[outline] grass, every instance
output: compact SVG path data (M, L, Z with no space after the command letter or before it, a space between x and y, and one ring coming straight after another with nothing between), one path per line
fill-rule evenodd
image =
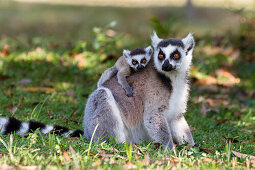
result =
M220 45L212 45L213 37L207 35L198 37L194 55L194 66L191 73L192 78L191 93L186 116L188 122L191 127L194 140L201 145L193 148L187 145L177 146L176 156L169 149L163 149L156 144L143 142L139 145L117 144L115 139L108 143L104 142L91 143L83 138L64 138L53 134L42 135L38 130L25 137L14 134L0 136L0 167L21 168L56 169L73 169L77 168L84 169L90 168L107 169L124 169L136 168L167 169L175 167L179 169L247 169L255 166L246 158L240 158L232 153L232 150L249 155L255 155L254 147L255 109L253 76L254 70L254 63L239 58L233 59L236 50L226 36ZM0 58L0 116L6 117L12 116L25 121L32 119L46 123L63 125L73 129L82 129L83 110L88 96L95 88L97 80L104 69L112 65L124 48L130 48L134 46L133 35L128 35L124 33L119 33L113 30L116 35L112 36L107 35L107 31L114 28L107 28L103 29L93 29L92 38L85 41L76 41L66 46L61 42L45 39L39 36L25 46L11 37L3 38L0 42L1 51ZM220 75L215 72L220 69L224 69L242 81L238 84L225 85L225 81L230 82L229 76L222 82ZM207 82L209 76L214 77L218 81L213 83ZM1 50L8 43L8 50ZM143 40L146 45L151 43L147 40ZM241 49L240 56L244 53Z

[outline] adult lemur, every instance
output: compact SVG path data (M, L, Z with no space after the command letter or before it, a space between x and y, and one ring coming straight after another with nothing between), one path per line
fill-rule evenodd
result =
M189 91L189 87L187 79L192 58L192 54L195 43L192 35L190 33L185 39L159 39L155 32L151 38L154 49L153 61L150 61L144 69L131 75L127 78L134 91L134 97L130 97L126 96L125 92L118 82L115 76L103 84L104 87L98 88L89 96L85 109L84 124L84 135L87 140L91 139L94 131L93 141L100 139L104 140L114 136L118 142L129 142L138 143L144 140L149 141L154 140L161 143L165 147L173 147L173 141L180 144L186 141L191 145L195 145L188 125L183 115L185 114ZM11 121L2 117L0 120L0 128L2 133L6 133L11 125ZM28 129L30 126L26 124L22 132ZM75 131L69 131L72 135ZM22 131L16 128L15 131ZM56 128L51 126L49 129Z
M136 71L141 70L146 67L151 58L151 56L153 51L151 46L149 46L145 48L137 48L131 51L127 50L123 50L123 56L120 57L117 61L114 66L111 67L104 71L99 80L97 84L98 88L102 86L105 82L115 75L117 74L117 78L119 83L125 91L128 97L132 97L133 95L133 89L128 83L126 78L130 75L132 70Z

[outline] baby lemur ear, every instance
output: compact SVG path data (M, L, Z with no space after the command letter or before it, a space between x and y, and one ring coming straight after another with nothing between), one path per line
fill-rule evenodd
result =
M156 47L157 49L158 43L163 39L161 39L158 37L156 32L154 31L153 30L153 35L151 35L152 44L155 50Z
M192 33L189 33L183 40L182 38L183 45L184 43L184 48L186 52L186 54L191 51L192 52L194 48L195 44L194 38Z
M153 52L153 50L151 46L149 46L145 48L145 51L148 56L151 56Z
M130 51L128 50L123 50L123 55L125 58L129 58L130 56Z

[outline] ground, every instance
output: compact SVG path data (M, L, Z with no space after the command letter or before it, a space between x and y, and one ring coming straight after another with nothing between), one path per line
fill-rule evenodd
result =
M144 143L137 145L117 144L114 138L110 143L102 142L92 143L82 138L65 138L51 134L43 135L37 131L25 137L14 134L0 136L0 168L44 168L48 169L57 168L67 169L72 168L119 168L154 168L168 169L175 167L179 169L241 169L255 167L255 130L255 94L254 90L255 80L254 39L255 35L254 30L255 26L254 18L234 15L234 18L243 18L242 22L235 32L226 30L220 35L214 32L195 35L196 43L193 64L191 71L191 93L186 116L196 143L199 143L199 147L191 147L187 145L178 146L176 155L167 149L163 149L156 143ZM142 46L150 44L149 33L135 34L133 30L121 31L116 30L113 21L110 25L92 28L90 32L86 32L89 37L79 39L79 34L72 34L75 38L68 41L64 38L60 40L56 38L61 36L56 32L56 37L33 36L37 28L32 29L29 35L29 30L25 29L24 36L20 35L18 38L12 35L20 31L11 31L2 36L0 43L0 116L4 117L13 116L24 121L35 120L50 124L57 124L66 126L72 129L82 129L82 123L84 107L89 94L96 88L96 83L101 73L115 62L123 48L132 48L138 45ZM146 26L146 30L156 29L163 37L183 37L188 33L185 29L177 34L174 28L167 32L171 27L161 26L154 17L154 22ZM7 24L4 28L10 28ZM53 29L60 29L54 26Z

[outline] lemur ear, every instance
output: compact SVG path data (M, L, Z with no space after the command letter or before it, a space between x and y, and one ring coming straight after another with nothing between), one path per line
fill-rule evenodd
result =
M153 50L151 46L149 46L145 48L145 51L147 55L151 56L153 52Z
M155 48L156 48L158 44L162 39L161 39L158 37L156 32L154 31L153 30L153 35L151 35L152 44L155 50Z
M194 48L195 44L194 38L192 33L189 33L183 40L182 38L183 45L184 43L184 48L186 52L186 54L191 51L192 52Z
M130 54L130 51L128 50L123 50L123 55L125 58L129 58Z

